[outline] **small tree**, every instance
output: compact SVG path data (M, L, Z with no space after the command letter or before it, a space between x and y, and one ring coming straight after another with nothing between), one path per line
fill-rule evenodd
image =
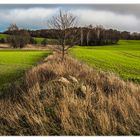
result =
M60 10L58 15L54 16L49 20L48 21L48 26L51 30L52 29L54 37L57 39L58 43L59 47L60 46L62 53L62 61L64 58L65 52L68 48L73 46L78 42L79 42L80 37L79 39L77 32L78 34L79 30L76 28L76 16L75 16L72 14L68 12L64 12L63 10L63 12Z
M30 37L30 44L37 44L37 41L32 37Z
M48 45L47 44L47 39L46 38L42 40L41 44L44 46Z
M15 26L12 30L11 28L13 27L9 27L10 31L11 31L11 35L8 36L7 40L8 44L9 42L10 44L13 48L22 48L30 42L30 34L28 33L29 32L23 29L19 29L18 26L16 29Z
M15 24L10 24L9 28L8 26L8 31L14 31L19 30L18 26Z

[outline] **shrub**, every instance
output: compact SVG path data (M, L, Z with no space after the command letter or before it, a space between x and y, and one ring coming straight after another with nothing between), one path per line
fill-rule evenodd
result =
M26 46L30 41L30 34L25 30L16 30L15 32L15 29L12 33L12 35L8 36L7 40L13 48L22 48Z
M47 39L46 38L42 40L41 44L44 46L48 45L47 44Z
M37 44L37 42L32 36L30 39L30 44Z
M0 41L0 43L6 43L6 40L3 38L1 38Z

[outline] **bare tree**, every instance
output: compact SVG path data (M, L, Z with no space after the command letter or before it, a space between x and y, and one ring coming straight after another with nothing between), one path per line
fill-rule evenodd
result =
M88 32L87 30L87 39L86 37L87 43L87 47L89 44L90 38L90 34L92 29L92 25L89 25L87 28Z
M8 31L15 31L19 30L18 26L15 24L10 24L9 28L8 26Z
M84 38L83 32L83 28L81 26L80 35L80 39L81 37L80 41L80 45L83 46Z
M68 48L73 46L77 43L79 42L80 38L79 39L78 33L79 31L77 27L76 29L77 19L76 21L76 16L75 16L69 12L62 11L60 10L58 15L54 16L49 20L48 21L48 27L54 30L52 30L55 37L58 41L58 45L60 46L62 54L62 61L64 58L65 52Z
M10 47L17 48L22 48L26 46L30 41L30 37L31 39L29 32L27 30L23 29L19 29L17 25L15 24L11 24L8 29L9 32L10 30L10 34L7 38L7 42L12 46Z

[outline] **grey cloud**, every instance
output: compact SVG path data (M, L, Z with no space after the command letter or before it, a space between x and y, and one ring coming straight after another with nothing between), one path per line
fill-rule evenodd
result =
M102 5L103 4L99 5L88 6L88 8L93 9L93 8L97 10L103 10L110 11L121 14L131 14L136 16L140 18L140 4L108 4Z
M20 26L27 28L37 29L42 28L46 28L45 22L47 22L47 19L51 16L55 14L56 14L59 9L69 10L78 16L80 25L84 25L93 24L93 25L100 24L108 28L113 28L121 30L136 31L140 32L140 26L139 28L140 22L140 4L89 4L84 5L82 4L68 4L70 5L64 4L21 4L23 5L15 4L7 4L9 5L4 4L0 4L0 30L5 30L6 26L11 23L14 22L18 24Z

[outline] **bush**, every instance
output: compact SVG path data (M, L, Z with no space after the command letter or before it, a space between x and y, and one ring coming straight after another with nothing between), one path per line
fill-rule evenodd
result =
M37 44L37 42L32 36L30 39L30 44Z
M47 44L47 39L46 38L42 40L41 44L44 46L48 45Z
M3 38L1 38L0 41L0 43L6 43L6 40Z
M29 35L28 31L24 30L16 30L15 32L14 30L10 36L8 36L7 40L9 44L10 42L10 45L14 48L22 48L26 46L30 41L30 33Z

